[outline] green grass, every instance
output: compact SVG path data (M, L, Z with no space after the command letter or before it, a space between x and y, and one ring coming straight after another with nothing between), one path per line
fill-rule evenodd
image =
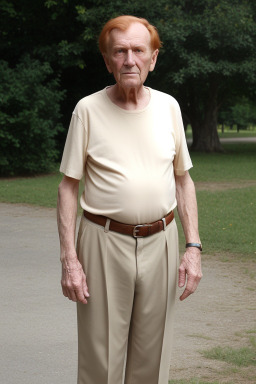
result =
M235 189L235 182L239 188L243 185L243 181L252 180L256 180L256 143L243 143L239 144L224 144L226 152L222 154L207 154L191 153L194 166L190 172L194 181L201 182L233 182L232 189L228 189L221 191L197 191L197 195L199 214L199 223L200 235L204 246L204 250L208 253L215 253L226 252L242 254L256 258L255 222L256 212L256 186L240 188ZM181 241L185 242L181 233Z
M256 329L251 329L253 330L249 330L244 333L248 334L256 334Z
M256 336L249 336L248 341L248 346L240 348L223 347L219 346L213 348L205 351L201 351L202 355L207 358L222 361L234 365L238 367L243 367L256 366ZM244 333L246 334L255 334L255 330L251 330ZM242 337L243 337L243 334L236 335Z
M58 186L63 176L59 173L55 174L34 177L12 178L5 179L7 178L0 179L0 202L11 203L16 203L36 205L52 208L52 207L56 208L57 198L57 194ZM82 183L80 183L80 195L82 191Z
M256 365L256 361L255 354L256 351L248 347L247 347L236 349L229 347L221 348L223 347L216 347L212 349L213 350L203 352L204 357L211 359L219 360L222 361L233 364L240 367L243 366L247 367L250 366L254 366Z
M169 384L220 384L216 381L212 382L199 380L200 379L192 379L190 380L171 380L170 379ZM227 382L226 384L228 384Z
M202 352L203 356L210 359L218 360L223 361L227 363L233 364L239 367L241 367L256 366L256 350L251 348L247 347L236 349L229 347L216 347L212 349L211 350Z
M246 130L240 130L238 133L236 128L232 129L228 128L230 127L225 126L223 134L220 125L218 128L218 133L220 138L233 138L252 137L256 137L256 127L251 127ZM186 133L186 137L188 138L192 138L192 130L190 126L188 126Z
M242 180L256 180L256 143L242 143L240 144L227 144L223 145L226 152L224 153L213 153L205 154L194 152L191 153L192 163L193 161L193 168L189 171L194 181L206 182L227 181L232 181L234 180L239 182Z
M62 177L59 173L45 176L25 178L20 178L0 179L0 202L19 203L37 205L48 207L56 207L57 197L57 191L58 185L60 182Z
M256 137L256 131L255 129L253 130L243 130L239 132L238 132L235 130L229 130L225 131L222 133L220 129L219 132L219 137L222 138L234 138L251 137Z
M199 216L199 225L200 235L204 246L204 250L208 253L218 253L222 252L243 254L247 254L256 257L255 216L256 218L256 186L240 189L235 189L218 192L198 191L197 193Z
M229 189L222 191L209 192L207 191L198 191L197 194L199 217L199 229L201 240L203 244L203 251L207 254L221 254L228 253L237 254L238 256L243 255L247 258L251 258L256 260L256 241L255 232L256 202L256 186L238 189ZM178 215L176 215L179 233L181 251L183 250L185 241Z
M256 367L256 340L255 336L250 336L255 334L255 330L250 330L243 333L237 334L237 336L244 337L245 335L249 335L248 340L248 346L241 348L222 347L218 346L206 351L201 351L201 353L204 357L208 359L217 360L228 363L228 368L221 371L219 371L220 377L220 381L207 381L203 379L195 378L190 379L170 380L168 384L218 384L222 382L229 384L233 383L231 372L239 373L242 367ZM248 378L248 382L252 383L253 378L249 374ZM230 378L230 381L226 381L226 378ZM245 383L244 379L242 382ZM246 375L248 373L243 373ZM242 377L245 379L245 376Z

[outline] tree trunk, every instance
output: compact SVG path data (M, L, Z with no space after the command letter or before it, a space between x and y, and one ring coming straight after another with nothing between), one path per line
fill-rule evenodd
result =
M193 133L193 142L191 146L191 150L205 152L223 152L219 138L217 130L217 123L218 111L217 98L218 88L217 84L213 82L209 88L209 95L208 100L205 106L204 115L204 119L200 118L199 114L193 116L191 120L191 124Z

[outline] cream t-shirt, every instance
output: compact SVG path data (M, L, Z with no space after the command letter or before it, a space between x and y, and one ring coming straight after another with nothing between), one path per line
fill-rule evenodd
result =
M134 224L149 223L160 219L176 206L174 169L176 174L181 175L192 166L187 147L179 105L174 98L164 93L149 88L151 97L149 104L143 110L124 110L113 103L109 98L105 89L81 99L76 106L72 116L61 163L60 171L67 176L80 180L84 175L85 181L84 191L81 197L80 202L82 208L94 214L99 214L124 223Z

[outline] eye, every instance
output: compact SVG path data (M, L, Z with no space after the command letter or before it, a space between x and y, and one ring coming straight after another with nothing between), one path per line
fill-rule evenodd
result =
M117 54L121 54L124 53L124 49L122 48L118 48L116 51Z

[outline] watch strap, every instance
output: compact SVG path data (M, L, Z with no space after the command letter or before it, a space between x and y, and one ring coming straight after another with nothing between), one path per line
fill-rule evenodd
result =
M192 247L196 247L197 248L201 251L202 251L202 245L199 243L187 243L186 246L186 248Z

